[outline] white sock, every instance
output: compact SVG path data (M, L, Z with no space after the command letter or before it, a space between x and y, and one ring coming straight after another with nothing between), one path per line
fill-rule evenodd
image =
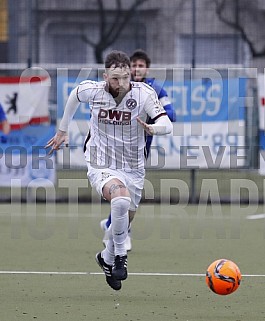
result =
M114 250L114 245L112 233L112 224L111 224L108 229L109 235L108 242L107 240L106 248L101 252L104 260L107 264L112 266L114 262L115 257Z
M125 197L121 196L112 199L111 202L112 228L112 233L114 245L114 252L115 256L120 255L118 256L123 256L127 254L125 247L125 241L128 234L128 230L129 218L128 212L131 200L130 197Z

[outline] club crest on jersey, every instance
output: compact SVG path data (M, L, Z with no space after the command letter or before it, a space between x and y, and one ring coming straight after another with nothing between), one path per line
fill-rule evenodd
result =
M136 100L132 98L131 98L126 101L126 105L129 110L134 110L132 109L136 108L137 104Z

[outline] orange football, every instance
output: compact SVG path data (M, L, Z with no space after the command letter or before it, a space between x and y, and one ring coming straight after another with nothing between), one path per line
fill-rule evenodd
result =
M209 265L207 269L206 276L206 282L209 288L215 293L221 295L227 295L232 293L237 290L241 282L242 276L240 271L238 267L235 263L230 260L224 259L218 259Z

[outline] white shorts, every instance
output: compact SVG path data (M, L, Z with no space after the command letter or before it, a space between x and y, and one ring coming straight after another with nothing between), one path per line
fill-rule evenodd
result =
M96 190L102 197L102 190L105 184L112 179L115 178L119 179L125 186L129 191L131 199L131 203L129 209L132 211L136 211L141 199L141 196L144 185L145 173L144 169L139 170L135 170L131 172L125 172L124 170L116 169L115 170L107 168L102 169L94 168L87 162L88 171L87 172L87 176L89 180L92 187L96 189Z

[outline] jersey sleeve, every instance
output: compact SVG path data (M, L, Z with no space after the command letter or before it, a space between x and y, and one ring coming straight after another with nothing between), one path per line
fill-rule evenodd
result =
M96 83L96 82L88 80L82 82L78 85L76 94L79 101L80 102L85 102L85 103L89 101L91 93L91 90L97 86Z
M165 89L159 86L155 83L153 83L153 87L155 90L158 96L158 98L166 112L169 118L172 122L176 122L176 113L174 108L171 102Z
M150 89L150 94L149 94L147 99L145 103L145 110L148 115L152 120L156 120L158 118L163 115L166 115L166 112L163 107L157 96L156 92L152 89L151 91Z
M65 106L64 113L61 121L59 126L59 130L67 132L68 130L69 124L73 117L80 103L80 102L77 97L77 91L78 87L74 88L76 89L73 89L69 96Z

